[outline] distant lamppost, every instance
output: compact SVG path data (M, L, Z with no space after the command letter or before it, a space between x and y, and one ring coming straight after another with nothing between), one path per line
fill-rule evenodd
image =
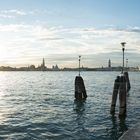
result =
M80 66L81 56L79 56L79 77L80 75Z
M121 43L122 47L123 57L123 61L122 72L123 74L124 68L124 54L125 46L126 42L123 42Z
M128 59L126 59L126 69L128 66Z

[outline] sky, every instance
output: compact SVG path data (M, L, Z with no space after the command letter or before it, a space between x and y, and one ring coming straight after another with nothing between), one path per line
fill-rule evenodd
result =
M105 67L108 65L108 61L110 58L113 66L118 66L122 65L122 50L121 42L126 42L125 51L125 60L128 59L128 66L140 66L140 15L139 17L140 10L139 6L140 4L140 0L0 0L0 66L11 66L15 67L28 66L33 64L37 66L41 64L43 58L45 58L46 66L51 68L53 64L54 65L58 64L59 67L78 67L78 55L82 55L82 62L81 62L84 67Z

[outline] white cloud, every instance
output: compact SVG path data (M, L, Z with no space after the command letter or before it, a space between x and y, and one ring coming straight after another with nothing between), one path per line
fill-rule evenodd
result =
M13 9L11 10L7 10L1 11L1 13L6 14L11 14L20 15L21 16L26 15L26 12L22 11L24 10L19 10Z
M23 16L34 16L41 15L50 14L48 15L52 14L52 12L47 10L43 10L41 11L37 9L33 10L26 10L26 11L22 9L10 9L8 10L0 10L0 17L2 18L6 18L10 19L11 18L15 18Z
M24 11L22 10L12 9L10 10L1 10L0 13L0 17L5 18L14 18L18 16L24 16L28 14Z
M51 61L47 64L56 63L61 64L61 66L68 64L72 66L76 65L77 61L77 57L80 54L84 56L85 62L82 62L87 66L100 65L106 62L108 58L114 59L114 62L120 61L121 55L121 47L120 43L123 41L127 41L126 48L126 54L132 53L133 54L140 54L140 34L136 28L119 29L115 28L98 29L94 28L76 28L50 27L38 25L13 24L5 25L0 24L0 39L1 37L0 44L1 44L0 49L1 50L0 55L0 65L5 64L13 64L13 60L15 64L38 64L42 57L46 57ZM135 55L130 55L132 60L132 56L135 58ZM139 64L139 62L137 61L134 63ZM117 55L119 51L120 56ZM76 61L70 61L75 59ZM52 58L50 58L53 57L53 61Z

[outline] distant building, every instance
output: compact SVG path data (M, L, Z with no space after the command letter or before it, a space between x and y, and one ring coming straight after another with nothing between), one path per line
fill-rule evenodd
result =
M41 65L41 67L45 67L45 62L44 57Z
M58 71L59 70L60 70L57 64L54 66L52 66L52 70Z
M45 66L45 59L43 58L41 66L38 67L38 70L44 71L48 68Z
M111 68L111 60L109 58L108 64L108 68Z
M131 71L139 71L139 67L138 66L136 67L129 67L128 70Z
M28 67L29 70L34 71L36 69L35 66L36 65L32 65Z

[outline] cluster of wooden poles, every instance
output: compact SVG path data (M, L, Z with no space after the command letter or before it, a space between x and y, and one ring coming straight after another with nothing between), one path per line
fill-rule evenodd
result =
M121 75L116 77L114 84L113 92L112 97L112 101L111 106L110 113L113 114L115 113L115 109L117 100L118 93L119 95L119 114L120 118L122 116L126 116L126 110L127 104L126 102L127 94L129 91L131 87L130 85L129 76L127 71L124 72L124 52L125 48L124 48L126 43L124 42L121 43L122 47L123 57L123 62L122 71ZM83 79L80 75L80 66L81 56L79 56L79 76L76 76L75 81L75 96L76 100L85 100L87 97L87 95Z
M127 94L129 91L131 87L130 84L128 72L125 72L123 73L119 76L116 77L114 84L113 92L112 97L111 109L110 110L111 114L114 114L115 112L116 103L118 94L119 94L119 114L120 118L122 116L126 116L126 112L127 102L126 104L127 98Z
M119 116L126 116L126 102L127 94L131 87L130 84L128 72L125 72L123 73L119 76L116 77L114 84L113 92L112 97L111 109L110 110L111 114L114 114L115 112L116 103L118 94L119 94ZM85 100L87 97L87 95L85 87L83 78L79 75L80 76L76 76L75 81L75 99L81 101L81 100Z

